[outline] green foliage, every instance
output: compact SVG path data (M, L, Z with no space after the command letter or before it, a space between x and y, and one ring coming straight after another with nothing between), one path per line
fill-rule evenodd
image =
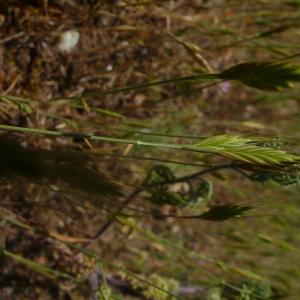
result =
M174 180L176 178L170 168L164 165L155 165L155 166L151 168L147 176L144 184L147 186L150 186L160 184L163 182L166 182Z
M155 300L176 300L176 297L170 294L175 294L179 286L179 282L176 280L171 278L167 278L159 275L159 274L154 273L145 278L145 282L139 281L132 277L125 276L125 279L129 281L132 286L135 290L140 290L144 297L148 299ZM151 284L146 284L149 282ZM124 273L122 276L124 277ZM169 292L167 293L163 291Z
M222 286L218 286L210 288L205 299L210 300L263 300L272 299L273 294L272 289L269 283L263 281L255 280L244 280L233 284L229 284L223 287Z
M157 190L151 193L150 201L158 205L162 205L165 204L181 208L185 206L188 200L178 193L175 193L169 192L165 190Z
M271 299L272 295L272 289L269 283L263 281L249 280L244 280L235 284L235 288L229 287L225 287L223 291L223 296L224 294L225 299L232 300L264 300Z
M297 248L295 247L291 244L286 241L285 240L272 238L272 237L266 234L260 233L259 235L258 233L258 238L262 241L268 244L271 244L276 246L282 250L285 251L297 251Z
M19 102L18 104L19 110L23 113L27 114L31 114L33 110L32 109L30 105L24 102Z
M199 184L196 188L196 189L192 194L190 198L190 202L185 206L189 207L196 207L207 203L211 198L213 194L213 185L210 181L203 179L202 178Z
M106 283L100 286L98 292L97 290L97 295L98 299L96 300L121 300L123 299L121 295L116 293L117 292L113 291Z
M215 153L228 158L249 164L269 166L276 166L286 164L290 164L295 163L299 161L299 156L289 154L282 150L259 146L257 145L255 140L238 136L219 135L204 140L196 144L199 150L206 151L210 153Z
M36 262L30 259L24 257L20 255L18 255L6 250L2 250L2 254L7 257L8 257L17 263L22 264L28 268L36 272L41 274L46 277L57 280L60 279L67 279L72 281L76 283L77 279L66 273L61 272L53 269L45 265Z
M207 294L206 299L207 300L222 300L222 293L223 289L220 287L214 287L210 289L209 290Z
M201 179L195 189L190 182L184 181L180 182L172 183L176 178L174 174L171 169L164 165L156 165L150 170L144 183L151 195L150 201L156 204L161 205L166 204L182 208L183 207L193 207L197 206L202 205L208 202L212 196L213 190L212 183L206 180Z
M261 171L263 172L257 172L253 173L248 177L253 181L255 181L263 183L267 181L271 181L275 182L280 185L285 187L289 187L293 186L298 185L300 184L300 174L298 173L294 173L274 172L267 172Z
M29 103L30 102L26 99L19 97L8 95L0 95L0 100L8 104L13 107L17 107L19 110L21 112L25 114L31 114L33 111L33 109Z
M179 283L175 280L171 278L166 278L159 275L155 273L153 273L146 279L152 284L172 293L176 292L177 288L179 287ZM149 286L145 289L144 289L143 293L148 299L163 300L175 300L175 298L151 286Z
M284 63L262 62L249 62L247 63L242 63L234 66L226 70L219 74L219 78L227 80L237 80L251 87L267 91L279 91L283 88L288 88L293 86L291 82L300 81L300 67Z

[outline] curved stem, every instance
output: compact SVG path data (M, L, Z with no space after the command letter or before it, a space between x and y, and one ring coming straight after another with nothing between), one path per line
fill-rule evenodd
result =
M114 218L111 218L107 220L96 233L93 237L92 239L82 246L82 249L86 249L96 240L113 224L114 220ZM143 191L143 189L142 188L138 188L130 194L127 197L118 209L114 213L114 215L120 214L125 207L130 204L130 203L137 195Z
M138 188L131 193L127 197L121 205L114 214L115 215L116 215L122 212L124 208L130 204L139 194L148 188L162 185L180 182L196 178L215 171L222 169L234 168L235 167L231 164L225 164L221 165L213 166L212 167L193 173L189 175L176 178L173 180L161 182L151 185L143 185ZM113 224L115 218L111 218L106 221L96 233L93 238L82 247L83 249L87 249L95 240L99 239L102 234Z

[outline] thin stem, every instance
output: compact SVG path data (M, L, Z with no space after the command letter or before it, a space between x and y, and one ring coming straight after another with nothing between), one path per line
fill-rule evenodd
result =
M292 59L296 57L299 57L300 56L300 52L298 52L292 55L285 56L281 59L277 61L280 62L281 62Z
M149 142L137 140L125 139L107 137L90 134L73 133L47 130L43 129L33 128L20 127L7 125L0 125L0 129L9 131L22 132L45 135L65 137L75 138L79 138L97 141L107 142L119 144L130 144L138 146L163 148L172 149L192 151L206 153L211 153L203 147L201 148L197 146L180 144L160 143Z
M134 140L114 138L101 136L97 136L92 134L68 133L69 132L54 131L42 129L21 127L6 125L0 125L0 129L9 131L22 132L45 135L65 137L76 138L85 138L91 140L95 140L105 142L117 143L122 144L130 144L139 146L156 147L176 149L182 149L183 145L172 144L158 143L147 142L138 140Z
M157 186L164 185L181 182L197 178L206 174L214 172L221 169L226 169L233 168L235 167L231 164L225 164L221 165L215 166L196 172L189 175L176 178L173 180L165 181L157 183L150 185L142 185L131 193L128 196L122 204L114 214L115 215L120 214L126 206L128 206L139 194L145 190L146 190L151 187L152 188ZM83 244L83 249L87 249L95 240L99 239L108 228L113 224L114 220L114 218L109 218L97 232L91 240L84 245Z
M233 42L226 45L221 46L217 48L217 50L226 49L224 48L234 47L244 43L253 41L254 40L262 38L271 36L274 34L279 33L288 29L291 27L291 24L287 25L281 25L277 27L258 33L250 37L244 38Z
M103 225L96 233L92 239L82 246L82 249L86 249L106 231L113 223L114 222L114 218L111 218L107 220ZM121 205L116 211L114 214L115 215L120 214L127 205L129 205L136 196L144 190L142 188L138 188L130 194L127 197Z
M99 92L99 94L105 95L119 93L123 92L127 92L133 90L141 89L157 85L159 85L178 82L193 81L204 80L210 80L219 79L217 74L206 73L202 74L197 74L183 77L179 77L165 80L158 81L146 83L138 85L129 86L127 87L114 89L107 91ZM82 94L82 96L86 97L93 96L98 93L96 92L87 92Z

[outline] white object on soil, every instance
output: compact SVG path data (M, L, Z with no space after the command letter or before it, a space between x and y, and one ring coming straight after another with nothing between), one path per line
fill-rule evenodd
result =
M65 52L69 53L70 52L75 48L79 41L80 37L80 35L78 31L73 30L69 30L62 33L60 37L60 41L58 45L58 47L61 52Z

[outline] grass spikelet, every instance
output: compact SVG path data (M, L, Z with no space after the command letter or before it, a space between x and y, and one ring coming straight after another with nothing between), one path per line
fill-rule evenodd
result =
M285 164L293 164L299 162L299 157L295 155L289 154L283 150L275 149L267 147L262 147L255 144L255 140L238 136L218 135L204 140L197 144L200 150L206 151L211 153L215 153L228 158L246 163L258 165L273 166L277 166Z
M219 79L232 80L237 80L248 86L267 91L279 91L285 88L293 87L293 82L300 81L300 68L294 65L285 63L263 62L248 62L236 65L226 70L219 74Z

